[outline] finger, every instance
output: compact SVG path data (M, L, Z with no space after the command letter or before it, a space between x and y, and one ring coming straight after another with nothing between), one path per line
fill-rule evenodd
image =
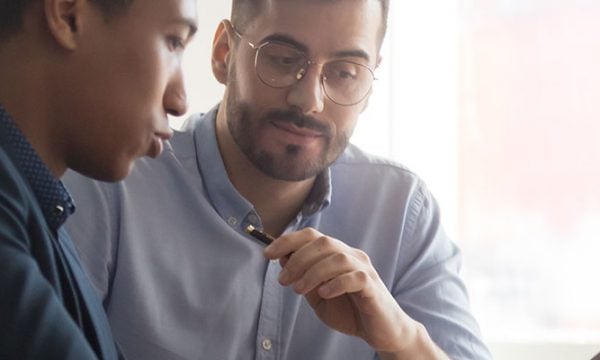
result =
M264 255L269 259L273 260L282 258L288 256L296 251L306 244L322 235L321 233L311 228L307 228L302 230L282 235L264 249Z
M337 240L326 236L322 236L317 239L310 242L292 254L282 270L279 280L282 285L288 285L297 281L310 269L316 264L324 259L337 253L341 253L349 250L348 246Z
M371 278L367 272L362 270L356 270L354 271L345 273L332 279L319 287L317 291L318 295L325 299L331 299L345 294L360 293L361 297L371 297L372 295L373 283Z
M300 294L305 294L324 283L325 283L343 274L355 271L362 268L365 264L361 264L350 252L338 252L330 255L311 265L299 279L294 284L294 290Z
M283 269L289 260L291 255L290 253L290 255L282 257L279 260L280 265L282 269Z

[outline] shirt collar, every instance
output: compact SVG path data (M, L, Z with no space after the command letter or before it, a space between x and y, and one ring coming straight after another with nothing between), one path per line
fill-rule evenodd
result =
M303 216L308 217L328 207L331 201L332 188L331 181L331 171L329 167L316 177L316 178L312 188L304 204L302 212Z
M239 194L229 179L218 146L216 138L216 118L218 105L207 113L186 123L187 129L193 128L194 138L198 159L198 165L212 203L224 219L229 222L237 221L246 217L253 209L253 205ZM308 217L326 208L331 203L331 172L329 168L318 175L311 191L305 202L301 213L302 217Z
M0 146L4 148L7 153L29 184L39 203L48 224L56 231L76 209L70 195L60 180L54 177L46 165L42 160L14 121L0 104Z

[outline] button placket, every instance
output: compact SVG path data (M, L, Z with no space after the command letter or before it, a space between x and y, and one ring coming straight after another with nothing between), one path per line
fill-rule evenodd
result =
M264 282L263 295L260 308L256 342L257 348L257 360L276 360L279 352L278 345L278 333L281 325L282 303L282 293L284 288L278 284L277 278L280 271L279 265L275 266L273 262L268 262Z

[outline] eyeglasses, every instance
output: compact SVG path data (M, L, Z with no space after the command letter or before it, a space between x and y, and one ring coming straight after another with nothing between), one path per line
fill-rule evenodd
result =
M247 44L256 51L254 60L255 70L258 77L265 85L274 88L286 88L291 86L303 79L308 70L309 66L319 64L308 59L305 53L290 45L274 41L268 41L258 45L246 40ZM372 69L362 64L346 60L334 60L323 64L320 78L322 87L327 97L333 102L339 105L346 106L356 105L368 96L375 78ZM242 36L234 27L233 30L242 41Z

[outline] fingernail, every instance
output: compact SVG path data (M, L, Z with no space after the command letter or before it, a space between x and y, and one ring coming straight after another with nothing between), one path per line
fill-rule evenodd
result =
M324 298L328 297L331 293L331 287L327 285L322 285L318 290L319 295Z
M294 286L295 291L299 293L302 293L305 289L305 281L303 280L299 280Z
M271 245L267 245L264 249L264 252L271 252L272 247Z
M290 275L287 269L284 268L280 273L279 275L279 279L280 283L287 283L289 280L290 279Z

